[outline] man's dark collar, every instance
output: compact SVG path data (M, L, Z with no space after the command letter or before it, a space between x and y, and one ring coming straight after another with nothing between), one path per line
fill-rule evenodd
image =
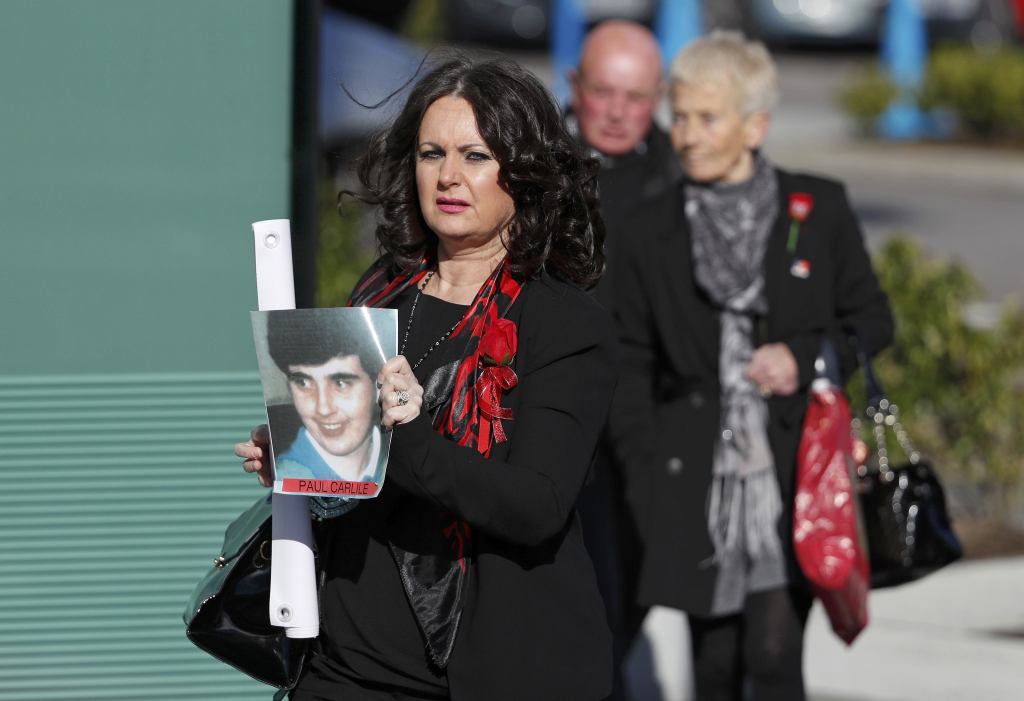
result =
M579 127L578 119L571 109L566 112L565 123L569 132L577 141L588 149L588 155L598 160L601 164L602 168L611 169L636 157L643 157L649 152L651 139L657 127L653 123L646 136L642 139L627 153L614 156L605 154L599 151L586 142Z

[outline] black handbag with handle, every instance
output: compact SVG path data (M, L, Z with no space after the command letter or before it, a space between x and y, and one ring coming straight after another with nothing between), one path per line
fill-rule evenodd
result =
M262 497L227 527L221 552L204 578L198 583L190 597L183 616L187 637L201 649L259 681L284 690L294 688L303 667L309 641L288 638L282 628L271 626L269 618L271 531L271 496Z
M867 356L861 352L859 358L864 371L868 401L866 415L872 426L876 458L873 466L861 465L858 469L858 491L868 541L872 588L884 588L916 580L959 559L962 555L962 547L951 525L943 489L932 466L914 447L900 421L898 407L888 400ZM908 462L891 465L886 440L886 431L893 431Z

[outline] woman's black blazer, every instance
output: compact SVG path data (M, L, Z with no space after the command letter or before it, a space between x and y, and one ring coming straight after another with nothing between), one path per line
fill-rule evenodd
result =
M618 456L626 467L629 499L641 531L644 553L638 594L643 603L672 606L699 615L709 615L717 570L710 560L714 550L706 526L706 497L710 483L713 451L720 425L719 374L720 326L718 312L694 282L689 227L683 209L682 188L643 203L633 211L636 236L623 248L615 282L622 368L612 418L612 434ZM871 355L892 341L893 325L886 295L880 289L842 184L821 178L779 171L779 214L771 232L764 260L768 313L757 322L755 344L786 342L798 362L800 389L794 396L769 398L769 434L785 510L779 526L794 580L801 581L792 556L791 517L796 456L814 363L826 334L838 350L844 379L856 369L856 356L847 339L853 334ZM802 227L794 254L787 251L790 194L804 192L813 198L813 209Z
M425 413L412 422L395 428L387 477L407 491L457 513L474 527L475 556L468 597L447 671L452 701L593 701L607 697L611 686L611 641L591 562L584 547L575 508L607 416L615 382L613 358L614 332L610 315L584 292L545 275L528 283L507 316L518 325L519 348L513 364L519 384L502 399L502 406L511 408L515 419L503 422L510 440L494 447L488 460L434 432Z

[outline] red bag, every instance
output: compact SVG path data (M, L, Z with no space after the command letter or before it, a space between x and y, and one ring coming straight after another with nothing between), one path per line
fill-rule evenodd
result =
M812 385L798 454L796 495L793 519L794 546L796 557L816 596L823 602L834 632L849 645L868 624L867 600L870 584L869 562L858 522L857 504L852 480L854 440L851 431L851 411L845 395L827 380L819 379Z

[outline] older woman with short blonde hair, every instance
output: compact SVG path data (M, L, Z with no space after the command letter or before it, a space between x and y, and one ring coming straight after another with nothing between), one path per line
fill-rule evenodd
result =
M670 71L670 78L673 83L710 83L729 85L739 100L738 108L741 114L748 115L760 112L772 112L778 100L777 72L768 50L759 42L747 42L739 32L717 31L705 39L691 43L682 49L673 60Z
M857 367L851 336L872 355L890 342L893 329L888 303L872 270L858 223L841 183L775 168L761 151L777 97L776 70L766 48L733 32L717 32L688 44L674 59L671 70L672 141L687 176L679 190L653 198L636 208L635 237L616 278L617 311L622 333L622 373L612 421L613 440L629 475L629 492L645 549L638 594L641 604L671 606L689 613L698 699L799 701L805 698L801 666L803 631L812 597L793 555L791 526L797 449L815 360L827 338L837 351L844 378Z

